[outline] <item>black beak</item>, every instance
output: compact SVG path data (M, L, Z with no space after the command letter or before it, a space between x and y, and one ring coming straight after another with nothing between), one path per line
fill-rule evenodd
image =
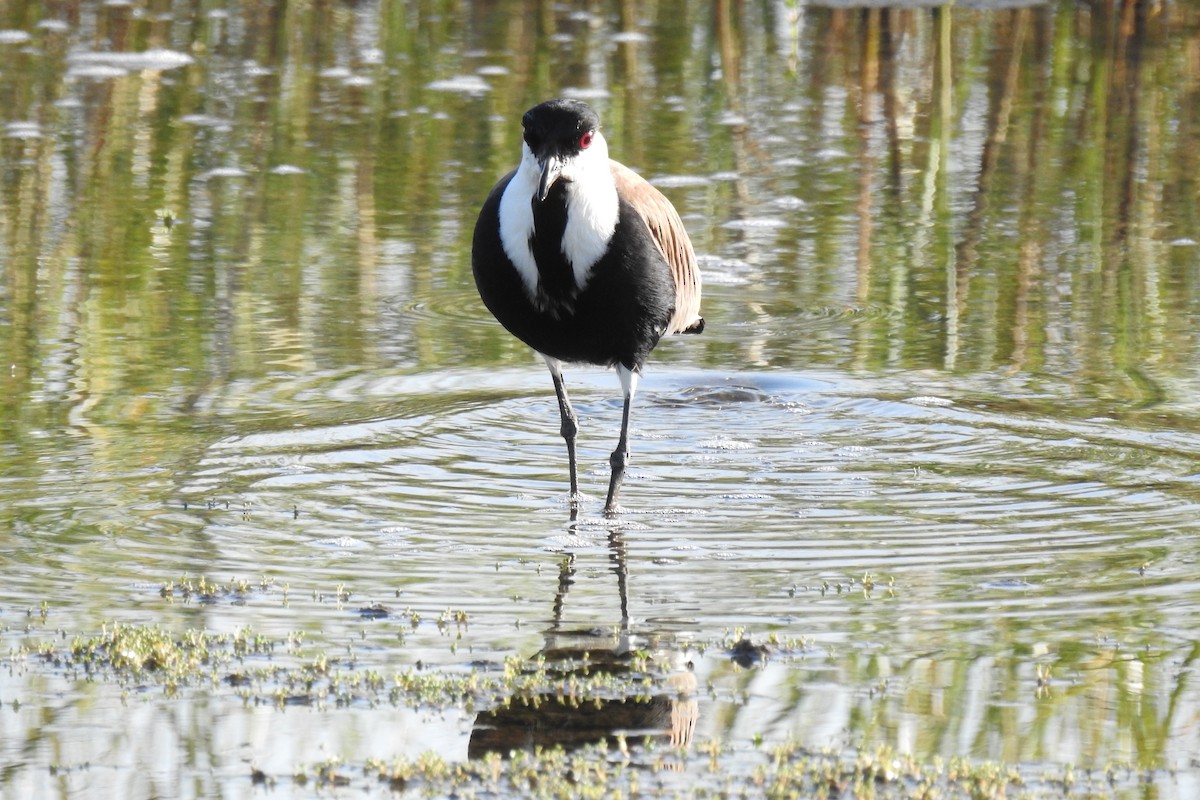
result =
M564 162L558 156L549 155L540 160L541 171L536 198L538 202L544 201L550 190L558 178Z

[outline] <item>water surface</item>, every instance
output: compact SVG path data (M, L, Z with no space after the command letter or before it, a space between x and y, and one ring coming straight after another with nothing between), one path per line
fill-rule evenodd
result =
M0 783L6 796L227 796L389 793L362 765L432 752L454 763L479 756L494 729L532 727L490 695L437 703L369 684L368 675L502 675L507 659L645 652L655 661L653 722L591 722L600 733L648 726L683 753L679 771L645 779L664 793L719 790L702 747L720 741L730 779L743 780L779 742L852 754L884 745L928 762L959 757L1017 765L1039 790L1060 797L1064 770L1081 771L1067 792L1187 799L1200 792L1196 631L1200 625L1197 362L1200 16L1186 4L980 3L896 8L675 2L587 7L383 2L347 6L11 3L0 7L0 568L5 670L0 671ZM544 366L485 314L469 276L470 234L481 199L518 156L520 112L557 93L585 97L601 110L613 155L651 177L679 208L704 267L706 334L663 343L653 356L633 414L633 460L616 523L600 515L621 410L616 376L590 367L567 372L580 420L581 512L571 520L554 396ZM71 666L68 649L118 624L258 635L277 643L183 687ZM251 675L325 660L337 665L313 688ZM333 758L348 766L349 787L294 779ZM567 742L566 721L547 710L538 724L550 741ZM215 590L184 591L202 576Z

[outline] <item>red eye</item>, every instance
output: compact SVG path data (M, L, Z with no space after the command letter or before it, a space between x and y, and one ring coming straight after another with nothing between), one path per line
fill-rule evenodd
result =
M579 141L579 146L581 150L586 149L592 144L593 138L593 132L589 131L582 135Z

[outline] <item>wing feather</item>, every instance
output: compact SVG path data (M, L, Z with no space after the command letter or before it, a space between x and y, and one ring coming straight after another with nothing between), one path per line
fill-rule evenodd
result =
M662 193L635 172L616 161L610 161L611 171L619 192L637 211L646 224L670 268L675 287L675 310L669 322L667 333L698 333L703 329L704 321L700 314L700 306L702 282L694 251L680 217L671 203Z

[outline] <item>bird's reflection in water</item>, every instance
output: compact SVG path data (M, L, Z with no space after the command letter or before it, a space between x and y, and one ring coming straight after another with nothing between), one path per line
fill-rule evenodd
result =
M559 585L554 601L553 622L545 634L546 646L535 656L547 672L564 681L576 675L592 681L607 676L639 678L648 667L655 675L665 671L666 678L655 678L655 689L622 696L577 699L554 692L515 698L509 705L479 714L471 734L468 753L472 759L493 752L505 754L515 750L557 746L568 749L621 737L642 742L646 737L678 748L690 745L697 723L696 677L688 666L674 664L681 655L678 649L658 639L652 641L631 633L628 615L626 548L619 529L609 534L611 570L617 577L621 614L620 626L610 631L563 629L562 617L575 572L575 556L569 553L561 563Z

